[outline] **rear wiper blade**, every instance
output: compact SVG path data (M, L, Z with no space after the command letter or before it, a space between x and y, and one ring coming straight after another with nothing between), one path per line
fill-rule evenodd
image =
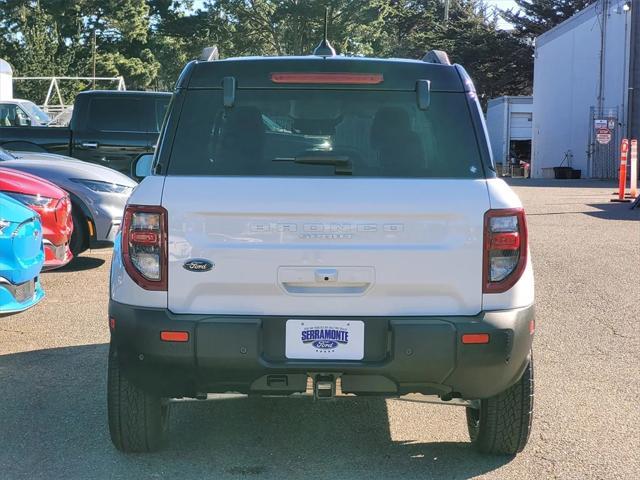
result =
M290 161L298 164L315 165L330 165L335 166L335 174L340 175L351 175L353 170L351 161L349 157L344 155L340 155L314 154L310 153L293 157L279 157L274 160L279 161Z

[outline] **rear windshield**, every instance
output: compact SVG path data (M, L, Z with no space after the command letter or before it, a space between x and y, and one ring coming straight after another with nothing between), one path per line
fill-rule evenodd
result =
M122 97L103 97L91 99L89 114L89 127L95 130L106 132L141 132L145 131L144 112L141 99Z
M21 106L26 110L32 115L36 117L40 122L45 123L49 123L51 120L49 116L42 110L36 105L31 101L21 103Z
M417 107L416 92L335 90L246 90L238 89L233 107L224 108L221 90L187 90L171 152L168 175L291 176L334 176L425 178L482 178L481 160L465 96L460 93L432 93L430 107L425 111Z

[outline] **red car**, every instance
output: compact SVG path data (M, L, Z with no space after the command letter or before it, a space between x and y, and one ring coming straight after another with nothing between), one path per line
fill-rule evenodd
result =
M71 212L71 202L68 194L57 186L39 177L15 170L0 167L0 192L5 194L21 202L39 214L41 218L45 256L43 271L61 267L70 262L73 257L69 246L69 242L73 229L73 222Z

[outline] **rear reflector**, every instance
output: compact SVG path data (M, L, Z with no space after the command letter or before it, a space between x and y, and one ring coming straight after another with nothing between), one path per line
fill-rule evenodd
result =
M109 325L111 330L115 330L116 325L116 321L115 318L109 318Z
M151 231L152 232L146 231L132 231L129 237L132 243L136 243L142 245L156 245L159 241L159 237L158 233Z
M283 72L281 73L271 73L271 79L273 83L284 84L378 84L383 83L383 75L374 73L353 73L331 72L302 73L288 72Z
M462 334L461 340L463 344L485 344L489 343L489 334L485 333L480 333L476 334Z
M160 335L161 341L172 342L187 342L189 339L189 332L183 331L161 331Z
M518 232L505 232L503 233L496 233L492 235L490 249L493 250L518 250L520 246L520 237Z

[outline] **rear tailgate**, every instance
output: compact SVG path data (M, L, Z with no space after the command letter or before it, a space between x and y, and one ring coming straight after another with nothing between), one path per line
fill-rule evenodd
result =
M482 283L483 214L489 207L486 181L476 179L289 178L257 177L250 178L170 176L166 178L162 203L169 212L168 307L175 313L339 316L344 315L471 315L481 311ZM204 259L215 265L208 271L191 271L184 264L193 259Z

